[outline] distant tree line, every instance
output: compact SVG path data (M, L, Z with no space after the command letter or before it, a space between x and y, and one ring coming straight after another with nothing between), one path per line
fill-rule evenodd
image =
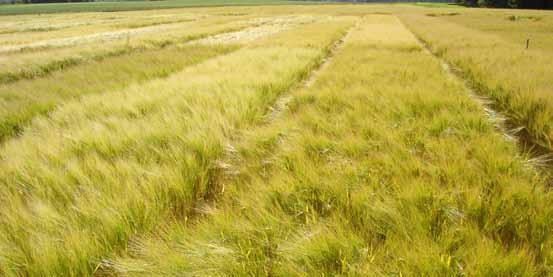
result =
M454 4L458 0L309 0L311 1L332 2L349 2L370 3L419 3L423 2L432 3L450 3ZM291 0L294 1L304 1L302 0Z
M553 0L316 0L314 1L333 2L364 2L385 3L408 2L424 2L447 3L455 3L464 5L468 6L481 7L510 8L542 9L553 9Z
M456 2L469 6L491 7L504 8L517 8L540 9L553 9L553 0L459 0Z
M52 3L71 2L95 2L95 0L0 0L0 4L21 4L40 3Z
M69 2L94 2L94 0L21 0L25 3L52 3Z

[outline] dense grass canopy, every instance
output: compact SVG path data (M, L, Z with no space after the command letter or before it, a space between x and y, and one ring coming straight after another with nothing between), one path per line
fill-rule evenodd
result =
M545 276L553 274L553 202L550 155L553 151L553 36L553 13L546 11L499 9L472 9L443 4L370 4L280 5L142 10L119 12L69 12L79 3L43 5L59 13L0 16L0 276L183 276L420 276Z

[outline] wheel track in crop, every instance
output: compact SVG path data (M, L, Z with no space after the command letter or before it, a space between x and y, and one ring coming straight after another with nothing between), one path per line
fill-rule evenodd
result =
M293 98L291 94L295 91L310 87L315 81L321 72L331 64L335 55L343 46L352 30L354 30L360 21L358 20L354 26L348 28L338 39L334 41L325 49L324 54L316 64L302 80L288 90L282 93L274 102L272 106L268 107L264 122L258 125L255 125L247 129L257 128L264 126L273 122L277 119L288 109L288 105ZM221 170L223 173L220 178L221 186L221 194L224 194L225 188L225 183L233 181L234 177L238 175L241 165L247 163L240 158L234 146L241 143L244 139L240 139L240 134L235 135L236 140L228 142L226 149L226 154L224 159L214 161L213 166ZM211 210L205 206L211 203L200 203L196 210L199 213L195 215L200 217L204 210ZM273 153L278 146L272 149Z
M307 88L313 85L319 76L333 61L334 57L343 47L349 36L354 29L358 27L362 19L358 19L352 26L347 27L339 37L331 42L323 51L323 55L318 59L302 80L293 85L287 90L281 93L267 110L265 114L265 119L259 123L242 130L237 130L237 134L233 135L227 145L223 159L213 161L211 166L220 172L220 173L215 181L220 189L219 194L211 198L198 203L191 213L184 219L184 223L188 225L193 226L204 220L212 214L218 208L217 204L225 195L225 187L230 184L234 184L240 174L243 167L248 167L251 162L241 158L238 152L234 145L244 144L247 140L244 136L243 133L249 130L254 130L273 123L288 109L288 104L293 98L293 92ZM111 273L119 271L123 272L127 271L124 265L119 264L117 260L103 259L97 267L98 273ZM129 240L128 250L131 255L140 253L144 246L139 237ZM268 151L273 154L281 146L277 144ZM270 161L264 160L261 162L270 164Z
M550 187L553 187L553 175L550 171L553 167L553 152L548 148L539 144L530 136L525 127L516 125L514 120L510 119L508 115L496 109L497 103L489 97L484 96L484 93L477 88L471 81L463 76L462 70L454 66L431 50L429 43L421 38L408 28L406 24L400 19L404 27L414 36L424 52L432 56L439 61L445 73L451 78L463 84L464 89L471 98L482 108L483 112L490 123L494 126L495 130L503 136L507 141L511 141L517 145L520 152L523 157L527 157L525 162L530 167L539 170L548 181Z
M318 78L321 73L331 64L337 52L343 48L345 43L353 30L358 27L361 21L357 20L355 24L347 30L341 38L337 40L329 47L326 50L325 56L322 58L318 67L311 71L308 77L296 88L294 90L311 87L315 82ZM287 108L288 103L292 100L292 96L288 95L285 95L280 97L270 109L271 112L267 115L269 121L273 121L281 115Z
M292 94L295 91L311 87L315 82L319 76L333 61L335 55L342 49L350 34L359 25L360 21L359 19L355 24L347 29L342 36L330 44L330 46L326 48L324 54L313 69L310 70L306 77L297 84L277 98L273 105L269 107L266 116L265 124L270 124L280 117L288 109L288 105L293 98ZM235 176L240 165L231 165L232 160L241 160L235 157L236 151L232 144L229 144L228 148L228 154L229 160L220 161L217 163L224 165L223 168L228 170L228 176ZM253 128L260 127L258 126L253 126Z

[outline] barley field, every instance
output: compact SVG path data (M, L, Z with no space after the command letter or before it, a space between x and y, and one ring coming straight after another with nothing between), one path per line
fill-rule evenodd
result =
M275 5L169 8L162 3L156 9L107 12L99 10L55 10L47 14L30 11L0 17L0 276L286 276L545 276L553 274L553 199L550 154L553 149L553 33L553 11L473 9L444 5L373 4Z

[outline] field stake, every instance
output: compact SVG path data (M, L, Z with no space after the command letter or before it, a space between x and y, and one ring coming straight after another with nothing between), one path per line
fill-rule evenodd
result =
M526 49L530 49L529 48L530 39L527 39L526 42Z

